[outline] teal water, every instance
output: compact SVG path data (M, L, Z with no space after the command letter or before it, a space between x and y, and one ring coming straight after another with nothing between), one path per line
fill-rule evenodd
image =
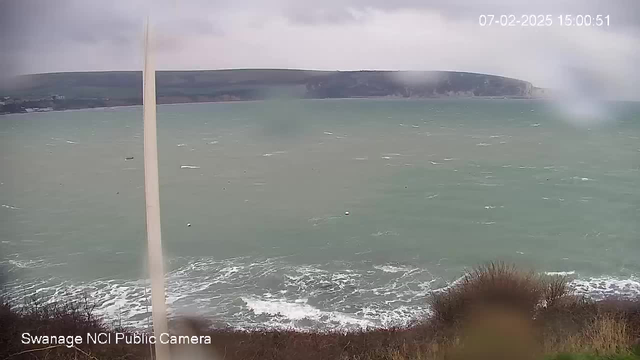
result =
M426 312L425 297L459 278L465 269L486 261L503 260L542 272L568 272L579 290L595 296L640 294L640 224L640 103L610 103L607 107L606 121L581 125L566 121L549 102L517 100L285 100L264 102L163 105L158 110L162 229L168 272L168 300L173 314L202 314L238 327L270 326L274 327L327 328L401 324ZM103 314L132 326L146 326L147 314L141 107L0 116L0 254L8 282L6 287L15 297L35 294L52 300L83 293L91 294Z

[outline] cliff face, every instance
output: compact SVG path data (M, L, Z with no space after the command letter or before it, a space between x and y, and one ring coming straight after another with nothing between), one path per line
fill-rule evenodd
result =
M532 91L533 87L530 83L519 80L480 74L452 72L339 72L311 79L307 85L307 96L317 98L340 98L386 96L412 97L475 96L529 97L533 95Z
M410 98L454 97L531 97L537 95L530 83L519 80L489 75L457 72L408 72L374 71L339 72L295 70L260 69L240 70L190 71L163 71L157 73L158 103L255 100L277 97L312 98L405 97ZM27 75L14 79L9 86L0 86L0 99L9 98L9 106L0 103L0 112L18 112L22 109L51 107L55 110L61 109L106 106L136 105L142 103L142 72L87 72L81 73L62 73Z

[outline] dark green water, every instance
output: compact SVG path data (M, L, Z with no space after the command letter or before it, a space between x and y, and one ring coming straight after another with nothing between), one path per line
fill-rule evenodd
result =
M488 260L505 260L543 272L569 272L579 290L595 295L640 293L640 252L640 103L608 103L605 120L582 125L564 120L549 103L517 100L333 100L170 105L158 108L160 172L163 238L168 270L168 298L173 314L204 314L237 326L349 327L354 325L381 326L405 322L425 312L425 295L458 279L465 269ZM0 116L0 254L12 294L19 296L35 293L51 299L88 292L99 302L101 311L130 325L145 326L147 313L141 107Z

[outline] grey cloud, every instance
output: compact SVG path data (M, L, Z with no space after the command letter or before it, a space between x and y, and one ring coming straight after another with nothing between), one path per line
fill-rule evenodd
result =
M289 20L295 23L314 25L321 24L339 24L349 22L357 21L357 17L347 9L341 8L317 8L313 9L298 6L292 8L285 13Z
M105 46L110 48L115 55L132 49L140 43L143 20L147 14L141 1L116 0L107 2L76 0L0 0L0 45L3 50L0 56L0 73L5 75L34 70L24 69L19 66L23 59L34 53L44 54L79 47L92 47ZM174 50L179 49L182 36L223 34L222 29L207 19L202 18L203 14L215 13L214 8L223 5L222 1L207 2L199 0L184 2L177 0L163 0L154 2L155 6L150 13L159 34L158 45L161 49Z
M332 0L299 2L299 0L292 0L286 3L289 8L304 9L308 12L308 16L301 16L298 11L291 11L287 13L292 21L313 24L319 23L324 18L312 15L319 12L333 14L333 16L327 19L330 23L335 18L355 20L348 10L353 9L363 11L374 9L384 11L411 10L419 10L432 11L454 20L461 21L477 21L477 17L481 14L513 14L517 16L527 14L550 14L554 16L568 14L594 14L611 15L613 26L619 29L628 27L635 28L640 28L640 1L634 0L567 0L563 1L551 0L491 0L485 1L465 0Z
M175 35L190 35L194 34L203 35L213 35L220 36L224 35L224 31L220 25L206 19L195 17L193 15L188 17L181 17L170 19L164 19L154 22L154 28L158 29L165 32L170 32Z
M124 38L129 39L132 32L139 30L140 26L125 12L120 12L107 6L98 6L74 0L53 1L33 0L9 0L5 2L11 6L11 24L7 26L8 37L12 39L12 45L23 48L32 47L57 47L70 42L89 44L105 41L122 42Z
M0 75L30 72L89 70L129 70L138 68L144 18L150 14L154 26L159 66L174 69L209 69L235 67L289 67L327 69L352 69L456 70L486 72L544 82L554 79L553 72L563 72L573 64L600 79L630 79L634 76L632 63L640 57L638 49L626 49L640 43L640 0L487 0L233 0L0 0ZM479 14L528 14L610 14L612 26L608 29L585 29L576 31L560 28L527 30L512 28L482 29L477 24ZM621 80L607 82L614 89ZM150 11L145 10L147 5L154 5Z
M0 82L5 77L19 71L19 63L17 53L20 51L23 35L15 30L19 28L20 21L17 15L20 11L19 2L5 1L0 1Z

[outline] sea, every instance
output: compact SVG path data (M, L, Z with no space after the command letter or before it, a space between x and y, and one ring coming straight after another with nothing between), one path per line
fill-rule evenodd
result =
M467 270L490 261L503 261L534 272L569 276L576 292L596 298L640 296L640 102L610 102L576 110L565 104L539 100L471 99L363 99L329 100L276 99L271 101L158 105L158 139L162 233L166 272L167 301L171 317L190 316L211 319L216 325L244 329L345 330L401 326L429 315L429 296L454 284ZM36 298L43 303L88 298L109 324L144 329L150 325L150 298L146 256L142 113L141 106L0 116L0 267L3 293L15 300Z

